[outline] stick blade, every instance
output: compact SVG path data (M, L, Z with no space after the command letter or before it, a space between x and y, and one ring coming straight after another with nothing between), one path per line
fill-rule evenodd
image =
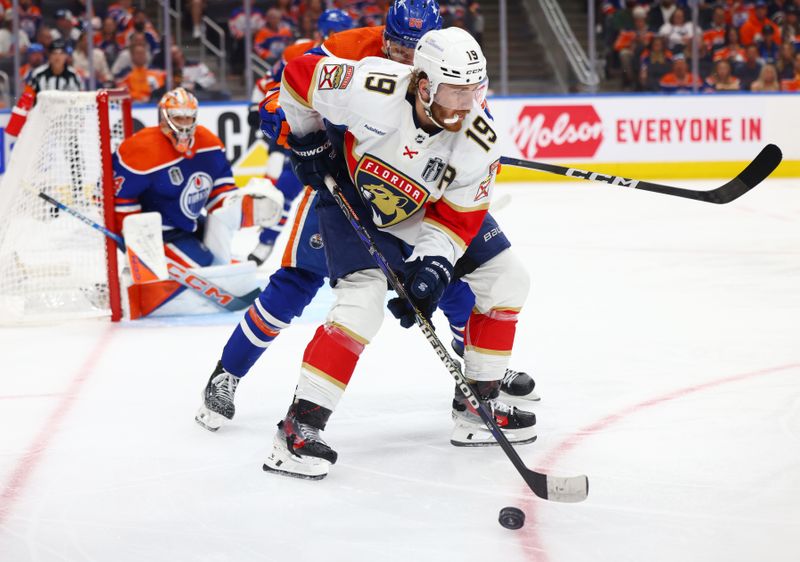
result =
M782 160L782 153L779 147L773 144L767 144L757 156L739 175L726 185L706 193L703 199L708 202L720 204L726 204L738 198L755 187L767 178L778 166Z
M589 485L587 476L583 475L572 477L548 477L548 500L566 503L575 503L584 501L588 495L588 489Z
M546 500L564 503L576 503L584 501L588 496L589 483L586 475L570 477L555 477L530 470L524 476L531 490L539 497Z
M768 144L750 164L739 174L738 178L746 185L750 188L754 187L767 178L778 166L782 160L782 152L778 146L773 144Z

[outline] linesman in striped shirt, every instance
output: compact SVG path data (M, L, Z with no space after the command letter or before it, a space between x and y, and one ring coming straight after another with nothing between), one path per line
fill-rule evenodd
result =
M29 85L36 94L44 90L80 91L84 89L82 81L74 68L68 64L70 51L62 39L53 40L48 58L48 63L33 70L29 79Z

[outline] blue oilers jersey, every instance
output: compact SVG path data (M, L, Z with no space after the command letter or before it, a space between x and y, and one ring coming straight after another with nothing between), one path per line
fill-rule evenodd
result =
M182 154L176 151L168 138L156 127L145 128L123 142L113 157L113 165L116 194L115 207L120 229L125 216L138 212L160 212L164 229L177 229L192 233L198 229L198 220L204 209L211 211L220 205L225 196L236 188L230 166L225 156L224 147L218 137L202 126L197 126L194 144L189 152Z

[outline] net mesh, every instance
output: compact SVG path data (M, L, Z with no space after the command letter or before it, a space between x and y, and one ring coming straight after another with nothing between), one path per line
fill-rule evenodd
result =
M104 235L38 197L38 192L43 192L85 215L96 223L104 225L103 206L101 140L96 93L42 92L38 97L11 155L8 168L0 184L0 323L39 322L70 318L110 315L110 305L105 240ZM123 139L122 114L119 101L110 101L109 106L111 133L103 142L111 142L112 152Z

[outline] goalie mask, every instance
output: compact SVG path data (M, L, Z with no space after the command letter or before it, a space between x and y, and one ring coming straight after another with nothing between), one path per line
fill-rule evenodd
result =
M486 60L479 45L469 33L462 29L453 27L445 29L429 31L420 40L415 50L413 67L418 76L426 78L429 82L427 101L420 97L426 113L438 126L443 127L433 116L431 106L435 103L445 109L463 111L471 110L474 104L482 104L488 84Z
M180 86L168 92L160 100L158 106L160 130L170 139L175 149L180 153L191 155L190 150L194 144L195 131L197 122L198 102L195 96Z

